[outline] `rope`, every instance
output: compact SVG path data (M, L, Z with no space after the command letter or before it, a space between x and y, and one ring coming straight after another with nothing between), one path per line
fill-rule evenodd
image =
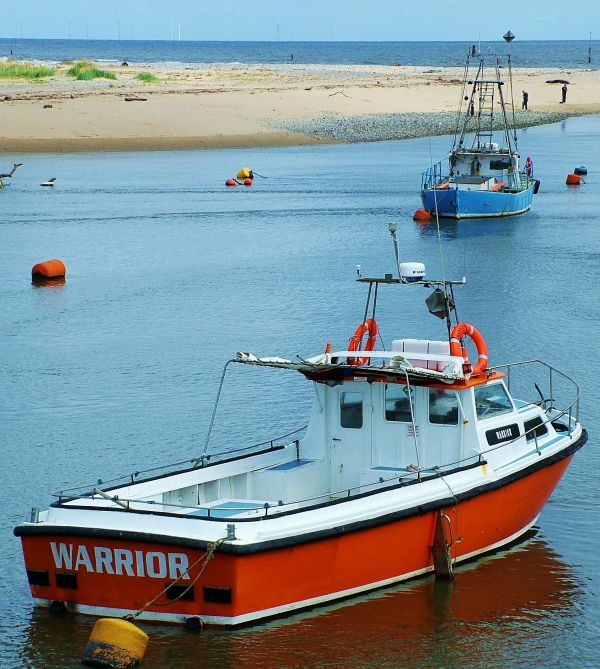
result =
M413 436L416 456L417 462L417 474L419 481L421 476L421 471L420 460L417 436L417 427L415 423L411 388L410 384L407 370L404 370L406 381L406 386L408 390L408 395L412 426L413 430Z
M457 539L460 538L459 530L458 525L458 499L456 495L452 489L450 485L442 475L438 467L434 467L433 470L444 483L448 488L454 500L454 505L456 516L456 531Z
M202 453L202 457L206 454L216 415L216 413L222 390L227 369L229 364L234 361L230 360L226 362L223 370L213 410L209 427L204 446Z
M222 538L214 542L208 543L205 553L180 574L177 579L168 585L151 600L149 601L141 608L137 612L123 616L124 620L132 621L145 611L152 605L161 606L169 606L174 602L182 598L197 582L208 564L213 557L218 547L227 540ZM196 565L202 561L198 574L193 579L189 585L177 596L167 602L160 604L155 604L158 599L167 592L167 590L178 582L196 566Z
M447 286L445 276L445 264L441 234L438 205L437 192L435 186L433 190L434 199L435 217L438 243L441 269L443 288L444 286L444 296L447 313L446 319L447 325L448 335L450 338L451 322L450 320L451 316L448 297ZM432 158L431 139L429 142L430 163L433 167Z

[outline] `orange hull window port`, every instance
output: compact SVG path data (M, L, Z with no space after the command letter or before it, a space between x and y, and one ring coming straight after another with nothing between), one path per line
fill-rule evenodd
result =
M463 353L463 348L461 342L462 336L469 336L475 345L478 353L478 361L472 370L472 375L478 375L483 373L487 369L488 363L488 351L483 337L475 327L468 323L458 323L452 330L450 338L450 355L455 356L463 356L468 363L467 355Z
M65 277L66 273L66 268L64 263L58 259L53 259L48 261L40 262L33 266L32 271L32 278L52 279Z
M374 319L367 319L365 322L360 324L350 340L348 348L349 351L357 351L362 350L367 351L371 351L375 348L378 332L378 325ZM360 358L348 358L348 364L358 366L365 365L368 361L368 357L362 357ZM365 334L368 334L367 342L363 350L362 346L362 340Z

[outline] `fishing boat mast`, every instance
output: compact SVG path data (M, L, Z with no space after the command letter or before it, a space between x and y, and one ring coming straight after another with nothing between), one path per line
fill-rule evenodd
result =
M466 85L472 86L470 95L464 99L468 101L465 112L464 110L462 127L459 136L455 138L451 148L451 152L465 150L466 137L473 132L473 142L467 150L475 151L483 149L493 140L495 111L494 107L496 92L499 97L503 120L504 138L510 155L518 150L516 133L511 136L510 128L506 111L506 102L503 91L504 82L501 77L499 59L496 57L495 68L495 79L484 79L484 62L483 57L477 56L479 63L475 78L466 80ZM467 77L469 71L466 67ZM471 121L476 124L474 128ZM515 125L513 119L513 130Z
M514 98L513 89L512 68L510 46L511 42L515 39L515 36L509 29L503 37L507 44L507 55L509 75L510 93L511 97L512 119L513 123L512 126L514 139L515 149L517 149L517 143L516 124L515 115Z

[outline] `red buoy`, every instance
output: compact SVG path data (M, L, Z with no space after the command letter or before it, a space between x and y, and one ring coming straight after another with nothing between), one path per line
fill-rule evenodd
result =
M569 185L578 185L582 182L582 178L579 174L571 173L567 175L566 180L566 184Z
M225 185L229 187L238 185L238 182L234 179L230 178L226 180Z
M413 216L413 221L428 222L432 220L431 214L427 211L423 209L417 209Z
M32 271L32 279L41 279L43 280L64 278L66 274L66 267L62 261L58 259L54 259L42 262L41 262L33 266Z
M253 182L253 180L249 178L245 178L243 183L244 183L245 186L252 186Z

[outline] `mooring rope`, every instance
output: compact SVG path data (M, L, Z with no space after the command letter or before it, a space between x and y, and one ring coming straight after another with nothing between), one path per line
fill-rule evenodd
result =
M137 612L123 616L124 620L132 621L153 605L158 606L169 606L174 602L182 598L197 582L220 545L226 541L225 537L212 542L208 543L205 553L180 574L173 582L168 585L151 600L149 601L141 608ZM157 600L166 593L168 589L177 583L197 565L202 561L202 563L198 573L184 590L172 599L167 602L160 604L156 604Z
M458 519L458 506L459 502L457 497L452 488L448 482L444 477L440 471L438 467L433 467L433 469L438 476L448 488L454 500L454 505L456 516L456 522L455 520L457 538L459 538Z

